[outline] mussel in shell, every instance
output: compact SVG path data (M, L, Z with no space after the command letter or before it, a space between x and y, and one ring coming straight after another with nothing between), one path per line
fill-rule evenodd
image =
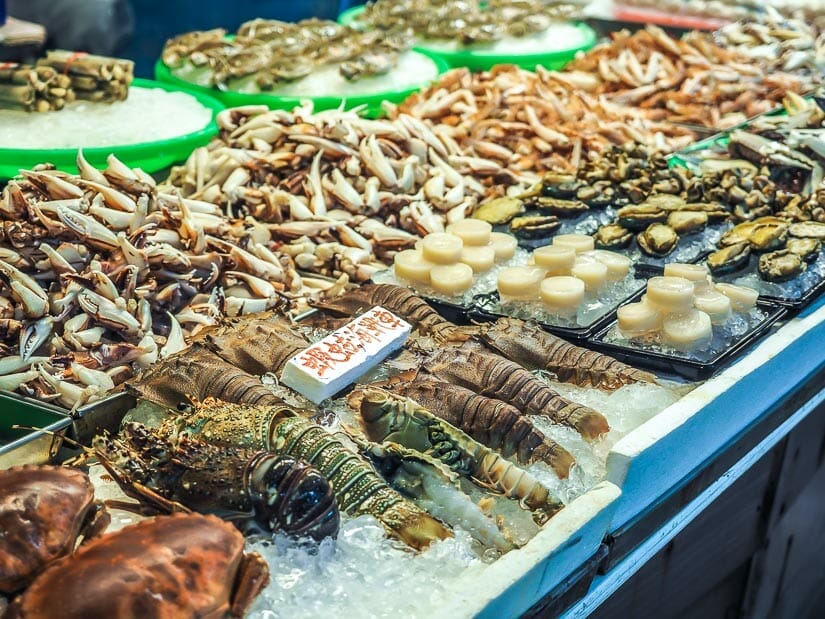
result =
M662 223L667 220L668 212L659 207L651 205L640 204L638 205L630 205L620 208L616 215L616 223L629 230L636 231L640 231L644 230L650 225L654 223Z
M606 207L612 204L616 201L616 193L613 187L609 187L600 188L587 185L577 190L575 198L582 201L589 206L597 208L602 207Z
M560 219L552 215L547 216L525 216L515 217L510 223L510 232L518 237L526 239L535 239L546 238L552 235L561 225Z
M595 246L599 248L608 249L623 248L628 246L633 237L632 232L616 224L608 224L599 227L595 234L593 235Z
M807 267L801 256L787 249L766 253L760 256L758 264L758 270L761 277L767 281L776 282L782 282L790 280L796 277L805 271Z
M814 221L807 221L790 224L788 231L791 237L806 238L816 239L821 241L825 241L825 223Z
M661 223L654 223L649 226L642 232L637 235L637 241L642 251L650 256L659 257L663 257L673 251L677 245L679 240L678 234L670 227Z
M642 204L642 206L649 206L669 211L682 210L686 203L685 199L679 196L665 193L650 195Z
M785 248L801 257L806 262L810 263L814 262L817 258L821 248L821 241L813 238L790 238L787 242Z
M720 246L728 246L743 243L748 243L751 233L757 224L752 221L746 221L738 224L723 234L719 241Z
M707 215L709 222L714 223L727 220L730 216L729 212L721 203L715 202L692 202L686 204L678 210L681 211L702 212Z
M584 202L577 200L563 199L548 197L537 197L534 202L535 206L541 211L550 213L554 215L565 216L577 215L588 211L589 207Z
M542 194L550 198L569 199L574 197L581 184L573 174L564 174L552 172L547 172L542 179Z
M751 247L755 251L768 251L777 249L784 246L788 235L788 224L784 222L780 223L770 223L757 223L751 231L749 237L748 241Z
M701 230L708 224L708 216L705 212L699 211L673 211L668 216L667 221L667 225L671 227L677 234L687 234Z
M715 274L722 274L732 272L746 265L750 256L750 245L746 242L740 242L723 247L709 255L707 261L707 265L711 272Z
M488 201L481 204L472 214L472 218L479 219L494 225L507 223L516 216L521 214L525 211L524 203L521 199L510 197L500 197Z

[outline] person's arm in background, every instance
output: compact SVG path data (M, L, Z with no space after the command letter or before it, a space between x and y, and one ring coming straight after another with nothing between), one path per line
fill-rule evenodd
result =
M85 51L91 53L106 55L114 55L126 46L132 35L134 27L134 18L131 3L127 0L6 0L8 16L42 24L48 32L47 47Z

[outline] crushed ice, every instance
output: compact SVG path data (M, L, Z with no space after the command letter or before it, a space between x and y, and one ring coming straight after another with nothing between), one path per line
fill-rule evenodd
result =
M646 280L637 277L631 272L622 280L605 285L595 293L588 293L574 316L563 315L550 311L545 304L539 301L533 302L516 301L501 303L497 295L490 296L483 308L492 314L536 321L544 325L560 327L579 328L588 327L615 310L623 302L640 291L645 286Z
M336 541L328 538L317 545L301 544L282 535L275 535L272 541L257 541L249 544L249 549L259 551L269 563L272 576L270 584L256 601L249 616L258 619L288 618L292 619L313 618L325 616L391 618L430 615L454 596L453 582L460 577L465 578L481 571L485 564L472 552L470 536L458 530L454 538L435 543L425 552L413 553L387 538L381 525L371 516L360 516L353 519L345 519Z
M13 110L0 110L0 148L48 149L120 146L169 139L202 130L211 121L212 112L191 95L181 92L169 92L161 89L131 86L127 100L110 104L78 101L69 104L61 111L40 114Z

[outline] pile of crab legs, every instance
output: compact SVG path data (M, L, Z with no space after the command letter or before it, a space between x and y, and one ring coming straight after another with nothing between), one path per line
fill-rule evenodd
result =
M279 250L270 227L252 218L228 218L217 205L160 190L153 178L110 157L108 167L102 171L90 166L79 152L77 161L80 175L71 175L43 166L22 173L22 178L8 182L0 201L0 388L72 408L100 397L139 370L186 347L186 339L223 317L263 311L330 288L341 289L349 280L344 273L338 282L298 273L292 256Z

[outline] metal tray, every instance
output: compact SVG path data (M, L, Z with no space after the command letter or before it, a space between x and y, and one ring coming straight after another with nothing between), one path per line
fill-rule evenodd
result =
M100 400L91 403L78 409L73 416L73 429L76 440L84 444L89 444L94 436L104 430L114 433L119 431L121 422L127 411L136 405L136 399L130 393L123 392L110 395Z
M53 460L62 444L62 437L73 423L65 411L47 403L36 401L8 392L0 392L0 469L23 464L44 464ZM36 430L14 429L15 425L42 429Z
M591 347L634 365L646 367L655 371L675 373L691 380L698 380L707 378L720 368L733 360L741 351L760 338L781 318L789 311L786 307L764 300L759 300L756 306L766 312L767 317L737 340L732 345L709 360L704 362L668 353L648 351L643 349L604 341L606 334L618 323L615 319L587 340ZM638 295L631 301L640 299L642 295Z

